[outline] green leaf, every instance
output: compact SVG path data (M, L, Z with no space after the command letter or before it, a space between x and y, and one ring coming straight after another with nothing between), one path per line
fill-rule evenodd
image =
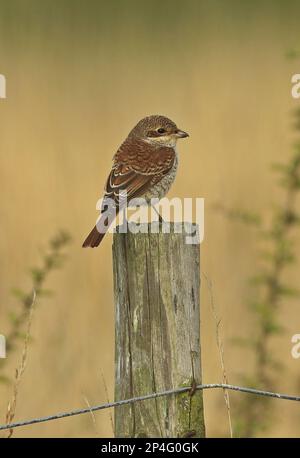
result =
M17 298L22 300L22 301L26 298L26 294L22 289L18 288L12 288L11 291L12 295L13 295Z
M30 269L31 274L33 279L33 281L38 283L42 281L44 278L44 273L42 269L35 267L34 267Z
M53 297L55 294L56 293L52 290L43 288L41 289L37 289L36 292L37 296L42 297Z

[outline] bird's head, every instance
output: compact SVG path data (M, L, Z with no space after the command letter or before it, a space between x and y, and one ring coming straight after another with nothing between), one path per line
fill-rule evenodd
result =
M179 129L175 123L167 117L160 115L152 115L142 119L132 130L129 135L137 137L147 142L156 146L160 146L175 147L178 139L188 137L188 133L185 132Z

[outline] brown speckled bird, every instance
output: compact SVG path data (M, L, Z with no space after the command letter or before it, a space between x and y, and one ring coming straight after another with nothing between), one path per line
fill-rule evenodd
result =
M143 198L150 204L151 198L163 198L169 190L175 178L178 165L178 157L176 148L177 140L189 136L186 132L179 129L174 122L164 116L158 115L152 115L142 119L132 130L113 158L113 166L106 183L105 192L100 220L87 237L82 247L95 247L99 245L105 234L105 230L101 232L96 228L109 226L107 213L104 213L105 199L113 199L116 213L121 210L120 196L126 191L128 203L133 198Z

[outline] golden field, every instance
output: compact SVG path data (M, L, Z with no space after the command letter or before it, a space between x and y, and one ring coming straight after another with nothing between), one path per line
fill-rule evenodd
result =
M39 263L39 250L60 227L72 233L73 242L66 250L68 258L63 268L51 274L46 284L56 295L37 301L27 365L19 391L16 420L59 412L108 400L102 378L107 383L109 399L113 399L114 381L114 317L112 289L111 235L107 236L98 250L82 250L81 243L97 217L95 205L101 195L114 152L137 121L148 114L166 114L191 136L180 144L180 168L169 197L205 197L205 239L201 247L201 269L213 282L214 295L222 321L227 373L231 383L240 383L239 374L250 373L254 358L246 349L231 344L236 336L250 336L255 322L246 304L251 291L248 280L258 269L258 241L254 230L229 220L214 210L215 203L220 202L229 207L240 207L261 213L268 219L273 205L281 202L282 194L270 169L271 162L288 160L295 135L292 126L291 111L300 107L300 102L291 97L291 76L300 71L300 58L287 59L288 50L300 47L300 5L294 1L253 1L249 4L236 0L139 2L134 0L93 1L61 0L0 0L0 71L7 79L7 100L0 100L1 208L0 244L1 268L0 333L5 335L9 327L8 313L18 309L18 302L11 294L12 286L30 288L29 268ZM287 299L278 311L285 332L273 339L270 350L285 366L276 379L276 389L294 394L300 390L300 362L291 358L291 336L300 332L299 299ZM112 433L109 412L95 413L96 426L88 415L16 429L14 437L109 437ZM201 287L203 381L207 383L219 382L222 377L207 284L203 279ZM298 404L274 400L274 418L265 436L299 436L300 412ZM208 436L228 436L227 414L222 392L205 392L205 415ZM7 404L13 387L0 383L0 424L4 423ZM6 372L12 377L20 358L22 342L8 358ZM287 270L287 281L297 285L300 269L300 261ZM230 398L241 399L234 392Z

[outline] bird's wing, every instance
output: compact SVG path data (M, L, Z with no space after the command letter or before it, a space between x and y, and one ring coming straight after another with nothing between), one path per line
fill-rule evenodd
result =
M147 190L162 179L164 175L170 171L174 163L175 157L175 152L173 148L165 147L154 147L144 141L135 139L128 139L121 145L114 158L114 164L111 172L107 180L105 190L105 198L113 199L118 207L121 198L126 190L127 201L137 197L141 197Z

